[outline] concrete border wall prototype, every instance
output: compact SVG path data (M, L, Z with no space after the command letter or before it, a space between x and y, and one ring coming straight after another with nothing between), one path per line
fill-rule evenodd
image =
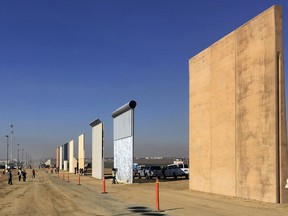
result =
M64 170L67 171L68 171L68 143L67 143L63 145L63 154L64 166Z
M119 182L127 183L129 184L133 183L133 169L134 147L134 109L136 106L136 101L131 101L124 105L112 113L113 120L114 152L114 168L117 168L117 172L116 177Z
M78 163L79 169L84 169L85 161L85 134L81 134L78 138Z
M102 122L98 119L95 120L89 124L92 128L92 177L99 179L103 179L102 178L104 175L104 126Z
M74 169L77 165L77 161L75 164L74 162L75 158L74 160L74 140L71 140L69 143L69 171L70 173L74 173Z
M60 152L59 147L56 147L56 168L60 167L59 166L59 162L60 158L59 158L60 156Z
M63 146L60 146L59 149L59 169L62 170L63 168L62 164L63 166Z
M273 6L245 24L229 34L189 60L189 153L190 173L189 188L195 190L274 203L288 203L288 189L284 189L288 175L288 155L286 125L286 110L283 59L282 28L282 8L278 6Z

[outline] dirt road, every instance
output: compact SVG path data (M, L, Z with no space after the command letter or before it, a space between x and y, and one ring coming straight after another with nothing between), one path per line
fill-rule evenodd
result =
M160 212L156 210L155 199L155 181L142 181L131 185L119 184L112 185L110 180L105 180L107 194L102 194L103 190L102 180L97 180L89 176L82 176L81 181L79 186L77 176L73 174L69 175L70 182L67 182L67 173L65 173L63 181L63 174L58 175L47 173L44 170L40 171L36 171L36 179L31 179L31 171L28 169L28 177L26 182L18 181L14 173L13 185L7 185L6 177L0 181L0 215L87 215L194 215L198 216L219 215L240 215L283 216L288 216L288 205L282 205L270 204L227 197L196 192L188 190L188 180L183 179L181 180L160 181Z

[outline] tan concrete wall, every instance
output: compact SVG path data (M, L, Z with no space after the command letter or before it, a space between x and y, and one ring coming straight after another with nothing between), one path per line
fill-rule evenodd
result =
M279 98L278 104L279 116L280 121L278 122L279 132L279 140L280 142L278 151L279 151L279 173L280 195L279 193L280 199L280 203L288 203L288 198L287 189L285 187L288 176L288 160L287 153L288 155L287 134L286 116L285 89L284 64L283 56L284 50L283 51L282 29L282 13L278 12L275 13L276 31L276 46L277 58L276 62L277 68L277 75L279 80L278 84Z
M237 115L236 128L237 150L236 154L237 174L237 196L271 202L277 202L277 183L276 178L277 174L276 159L276 138L277 134L276 121L276 95L275 88L276 84L275 61L275 29L274 10L269 10L240 28L236 30L237 36L236 42L237 46L236 54L237 56L236 73L236 111Z
M63 168L63 146L60 146L59 149L59 169L62 170Z
M235 126L235 73L232 72L235 70L235 42L234 44L235 34L231 33L222 40L211 46L211 72L210 89L212 89L210 103L211 108L210 114L211 122L210 126L211 134L211 161L214 161L211 164L211 192L214 193L229 195L233 196L235 193L235 154L230 154L235 151Z
M104 175L104 154L103 156L104 148L103 144L104 138L104 124L102 123L100 123L95 126L92 127L92 177L99 179L103 179L102 178Z
M190 60L190 76L190 102L189 117L190 121L189 138L190 142L189 145L190 151L189 149L190 172L193 177L193 181L189 182L191 189L195 189L206 192L211 192L211 151L210 108L210 93L211 95L210 86L210 53L211 53L210 49L205 50L194 58ZM193 143L190 141L193 140Z
M70 173L74 173L74 169L77 165L77 161L75 164L74 159L74 140L71 140L69 143L69 171Z
M86 135L82 134L78 137L78 159L79 169L84 169L85 161L85 136Z
M189 183L190 189L269 202L288 202L288 190L283 189L283 185L288 176L288 160L286 138L286 123L283 61L277 59L277 52L283 53L282 43L281 6L272 7L189 60L189 138L190 178Z
M190 140L193 139L193 145L190 145L190 160L191 164L197 164L197 166L190 166L190 171L196 181L191 181L191 187L201 188L201 191L217 193L228 195L235 195L235 154L230 154L235 151L235 73L232 72L235 67L235 51L234 32L220 41L190 60L190 87L190 98L194 98L190 107Z
M60 156L59 147L56 147L56 167L59 167L59 161L60 157L59 159Z

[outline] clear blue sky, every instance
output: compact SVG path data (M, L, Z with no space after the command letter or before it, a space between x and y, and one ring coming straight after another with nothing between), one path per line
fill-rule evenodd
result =
M40 1L36 0L0 0L0 97L1 101L0 112L0 158L6 158L6 136L10 130L9 123L13 123L15 133L13 141L15 158L18 144L33 158L55 156L55 148L73 139L77 142L78 135L86 133L86 154L91 157L91 130L89 123L97 117L104 121L105 133L105 156L113 156L113 121L110 113L132 99L137 101L135 112L135 156L188 156L188 60L193 56L274 4L283 5L284 39L288 39L288 0L277 1L267 0L256 1L248 0L235 1L227 0L204 0L198 1L186 0L61 0ZM284 40L285 62L287 63L288 40Z

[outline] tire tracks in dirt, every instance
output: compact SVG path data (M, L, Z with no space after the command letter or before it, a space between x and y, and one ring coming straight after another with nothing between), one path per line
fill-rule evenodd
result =
M46 215L67 215L71 216L86 215L134 215L143 215L143 213L150 213L153 211L143 206L135 205L114 197L110 194L103 194L95 188L95 185L89 184L78 185L75 183L69 183L52 175L39 171L35 179L30 178L25 182L14 182L14 185L0 184L0 216L9 215Z

